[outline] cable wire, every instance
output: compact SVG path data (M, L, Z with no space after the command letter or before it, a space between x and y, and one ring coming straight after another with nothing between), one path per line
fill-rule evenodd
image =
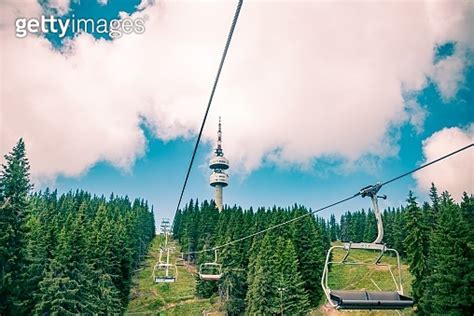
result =
M242 241L256 236L277 228L291 223L299 220L305 217L322 211L329 208L345 202L350 200L360 195L360 193L356 193L355 195L343 199L331 204L310 212L304 214L286 221L267 228L256 232L252 234L243 237L209 249L205 249L198 251L184 252L185 255L190 254L195 254L213 251L217 250Z
M438 162L456 154L465 150L473 146L474 146L474 142L470 144L452 152L432 161L414 169L401 175L391 179L380 184L383 186L400 179L406 176L416 172L420 170Z
M224 49L218 69L211 92L209 100L207 106L200 129L193 151L189 164L185 178L184 182L176 208L176 212L178 212L187 184L192 167L196 154L200 142L207 118L213 99L226 57L236 25L242 6L243 0L239 0L234 16Z
M299 220L307 216L318 213L322 211L335 206L341 204L361 195L362 191L361 190L355 194L328 205L301 215L289 220L256 232L251 234L217 246L207 249L200 250L196 251L187 252L183 252L183 255L198 254L217 250L231 245L256 236L264 233ZM434 160L428 163L422 165L414 169L399 176L393 178L378 185L381 187L393 182L418 171L443 160L448 158L461 152L469 148L474 146L474 142L470 144L452 152Z

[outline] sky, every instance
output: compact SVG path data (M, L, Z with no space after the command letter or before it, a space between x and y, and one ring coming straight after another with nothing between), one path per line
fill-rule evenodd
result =
M472 142L474 134L474 3L469 1L409 1L393 2L353 1L244 1L241 13L183 201L212 199L214 190L207 184L210 173L207 164L215 145L218 117L222 116L224 153L231 163L229 186L224 189L224 203L245 207L302 205L315 209L355 193L362 187L389 179ZM156 219L173 217L185 175L236 5L236 1L157 1L81 0L21 1L5 0L0 3L0 88L0 153L6 154L21 136L25 140L35 189L56 188L61 192L80 189L107 196L111 193L146 199L154 206ZM432 182L458 200L463 192L474 193L474 150L469 150L383 188L381 193L389 197L380 205L395 207L402 205L410 189L423 201ZM69 32L63 37L50 31L18 38L17 18L39 18L43 15L66 19L144 20L144 31L115 37L96 31ZM358 199L321 213L322 217L371 206L368 200Z

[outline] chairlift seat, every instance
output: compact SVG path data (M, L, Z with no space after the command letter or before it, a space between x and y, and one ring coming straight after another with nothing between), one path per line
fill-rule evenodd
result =
M204 280L205 281L219 281L222 276L222 274L200 274L200 279Z
M176 266L169 263L160 262L156 263L153 269L152 275L154 283L172 283L176 282L178 273Z
M160 277L155 277L155 283L174 283L176 280L176 278L174 277L158 276Z
M337 290L330 292L330 298L337 307L341 309L401 309L413 306L414 303L412 299L404 295L399 294L398 292L384 291L369 291Z

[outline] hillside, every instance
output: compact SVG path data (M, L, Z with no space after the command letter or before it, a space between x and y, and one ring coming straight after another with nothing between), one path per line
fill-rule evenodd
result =
M205 312L216 312L211 315L219 315L219 298L203 299L197 298L195 294L196 280L195 276L196 270L194 266L186 264L178 267L178 282L168 284L154 284L152 278L153 267L158 257L160 240L158 235L152 242L149 255L142 270L138 271L133 279L134 287L131 291L131 298L126 315L201 315ZM339 289L362 289L377 290L377 287L384 290L393 290L394 286L390 274L387 269L373 266L334 266L330 274L329 281L330 286ZM399 312L395 311L352 311L340 312L327 307L324 296L318 309L313 310L309 315L412 315L412 309ZM352 252L351 258L364 263L373 262L375 257L373 252L357 250ZM406 264L402 264L403 284L406 293L410 293L410 283L412 278ZM340 260L343 255L343 250L336 250L334 254L334 260ZM395 258L387 256L384 261L392 266L396 264ZM173 255L173 264L179 256L177 250ZM172 246L179 248L176 242L172 242Z
M203 311L212 309L211 299L200 299L195 296L196 281L195 277L196 273L195 267L186 264L178 267L178 279L176 283L159 284L155 284L152 279L153 268L159 256L159 248L161 239L158 235L153 241L150 248L149 256L146 258L145 263L141 270L137 272L132 281L134 285L130 294L130 301L125 315L202 315ZM172 254L171 262L174 264L179 256L177 251ZM176 243L171 242L169 247L175 247L179 251L179 247Z

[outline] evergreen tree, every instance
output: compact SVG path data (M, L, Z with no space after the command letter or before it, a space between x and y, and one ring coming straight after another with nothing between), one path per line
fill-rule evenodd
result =
M5 156L6 164L2 165L0 178L0 315L11 315L39 314L43 315L112 314L121 314L126 305L131 284L132 269L138 265L154 235L155 228L153 215L145 201L136 199L132 205L128 198L111 195L109 199L95 196L80 190L69 192L58 197L57 192L47 190L28 195L32 187L29 181L29 165L25 153L24 143L21 139L10 153Z
M71 251L65 227L63 228L58 236L59 242L56 250L54 259L50 259L44 279L39 282L38 298L38 302L35 307L35 313L42 314L46 314L59 315L63 314L68 315L86 311L84 303L81 299L80 291L82 286L79 281L71 276L77 274L78 270L70 271L70 262Z
M431 201L431 205L428 209L428 207L424 207L425 212L426 211L425 215L425 219L426 223L429 223L430 230L430 234L431 233L433 229L436 222L439 211L440 205L440 196L438 195L438 191L434 183L432 183L430 188L429 195Z
M472 295L473 291L472 282L472 270L470 270L470 254L471 250L468 244L469 229L467 223L463 219L462 213L459 207L455 204L449 195L445 192L442 196L436 225L430 240L430 266L432 270L426 281L426 288L420 306L422 311L427 314L452 315L469 315L472 311Z
M433 209L434 213L437 213L439 209L440 199L439 194L438 196L438 191L434 183L431 183L430 191L429 194L432 204L432 211Z
M336 221L335 215L333 214L331 214L330 219L330 224L329 222L330 228L331 240L332 242L338 240L339 236L339 227Z
M270 209L258 208L255 213L251 210L244 211L237 207L227 208L214 219L208 208L213 204L204 202L200 206L194 205L185 207L180 214L179 227L175 227L182 240L196 250L224 244L289 220L296 217L302 217L288 226L280 227L223 248L219 257L224 267L224 276L219 283L198 282L198 294L207 297L220 293L228 315L265 315L280 314L283 308L285 315L304 314L311 305L316 305L321 295L319 285L325 252L334 236L336 224L334 217L327 222L322 219L303 215L309 211L298 205L285 209L274 206ZM422 212L411 191L407 200L407 207L387 208L382 215L385 232L385 242L400 252L401 256L406 256L411 265L409 269L414 277L412 286L418 313L423 314L437 313L437 307L427 297L433 294L433 288L444 287L449 289L448 278L442 279L435 271L443 271L443 275L448 275L447 269L443 270L437 266L441 260L434 259L440 251L434 246L432 230L439 230L438 220L431 219L439 216L449 200L444 193L440 199L434 187L431 193L433 203L437 205L438 210L435 214L428 203L424 203ZM376 234L376 222L372 211L362 210L343 214L336 235L348 241L374 241ZM474 271L472 249L472 235L465 234L464 245L465 252L460 254L460 265L467 280L472 280ZM465 194L460 207L451 202L458 211L466 227L469 218L472 214L472 198ZM471 309L472 301L464 300L463 306L455 306L447 313L459 314ZM212 253L195 258L199 263L213 260ZM456 295L460 296L473 291L471 287L466 290L465 283ZM206 230L213 234L205 234ZM462 275L454 270L456 275ZM211 219L206 223L205 218ZM442 234L437 233L439 239Z
M471 293L470 298L469 306L469 310L474 310L474 295L471 294L474 293L474 199L473 194L469 195L464 191L462 201L460 205L461 209L464 219L463 221L467 224L468 228L468 232L467 239L468 248L466 249L468 266L467 269L470 272L465 276L468 281L469 279L469 293Z
M400 254L400 256L405 257L405 253L404 242L405 239L407 234L407 230L405 228L405 222L404 209L402 208L397 208L394 214L393 223L392 221L393 231L393 246Z
M295 222L293 226L293 242L295 246L298 257L299 264L298 269L304 281L304 287L309 296L312 307L317 305L323 293L320 284L323 267L324 267L325 253L323 238L321 230L317 225L313 216L307 216L300 220ZM296 213L296 216L300 216L308 212L306 209Z
M414 300L422 306L424 305L420 301L425 290L425 278L429 273L427 264L428 254L429 231L427 227L420 209L417 204L412 191L410 191L407 200L408 205L406 211L406 227L408 234L405 239L404 242L407 253L407 260L409 264L409 270L414 278L412 282L412 293Z
M460 204L462 212L466 222L470 225L470 230L471 236L474 234L474 199L473 194L469 195L465 192L464 191L462 198L461 204ZM471 237L470 241L474 241Z
M27 199L29 192L32 188L29 178L29 172L30 166L25 151L25 144L21 138L9 154L5 155L6 164L2 164L2 169L0 175L0 283L0 314L14 314L20 312L20 308L24 303L21 299L21 268L24 264L23 253L23 248L25 241L25 226L28 203Z
M23 285L25 296L25 305L23 311L31 311L37 303L36 299L36 295L31 295L31 293L37 293L39 286L39 282L44 278L49 259L51 259L50 251L48 249L54 248L54 243L51 239L51 230L54 229L55 223L54 221L46 222L47 213L33 209L40 216L31 216L27 223L28 237L25 249L25 257L26 265L22 272L25 282Z
M377 225L375 216L374 212L369 210L367 213L366 219L364 236L363 240L366 242L372 242L376 239L377 235Z
M305 315L309 309L308 295L304 289L304 284L298 270L298 265L296 252L290 240L285 241L283 237L278 237L274 243L272 235L268 233L262 243L261 249L256 261L256 273L247 293L247 304L246 315L268 315L284 313L291 315Z

